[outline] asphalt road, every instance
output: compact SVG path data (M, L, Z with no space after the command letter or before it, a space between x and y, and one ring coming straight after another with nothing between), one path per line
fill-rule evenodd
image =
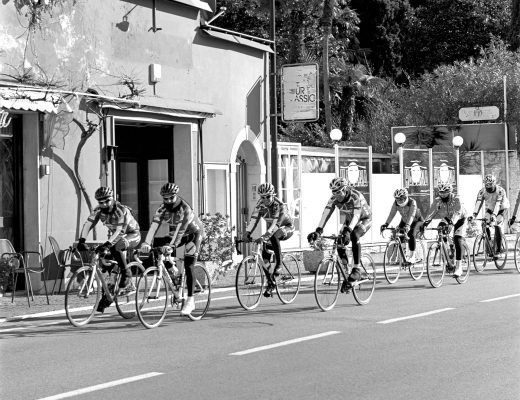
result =
M468 283L459 286L451 277L438 289L431 288L426 277L416 282L404 276L393 286L380 279L370 305L358 306L351 295L342 295L334 310L325 313L318 309L310 286L304 287L293 305L282 305L277 298L264 299L256 311L248 312L241 309L232 292L215 293L209 314L202 321L194 322L180 316L172 309L161 327L151 330L144 329L137 320L124 320L114 313L98 317L85 328L73 328L62 315L0 324L1 349L0 398L12 400L77 398L82 399L266 399L454 399L519 400L520 393L520 274L509 264L505 271L487 270L482 274L471 273Z

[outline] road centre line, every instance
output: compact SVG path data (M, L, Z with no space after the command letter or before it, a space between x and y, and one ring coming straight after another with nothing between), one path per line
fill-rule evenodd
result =
M520 296L520 293L516 294L510 295L484 300L478 301L482 303L489 302L498 301L500 300L507 299Z
M120 385L161 375L164 373L152 372L145 374L136 376L117 380L76 390L63 393L39 399L40 400L55 400L67 398L77 396L83 394L92 392Z
M253 353L270 349L284 346L301 342L320 338L336 334L341 333L340 331L329 331L318 334L299 338L298 338L272 344L249 349L246 350L228 354L231 355L235 355L239 356Z
M441 309L433 310L432 311L416 314L403 317L395 318L376 322L379 324L387 324L404 320L412 319L439 313L446 311L452 310L455 308L445 308Z

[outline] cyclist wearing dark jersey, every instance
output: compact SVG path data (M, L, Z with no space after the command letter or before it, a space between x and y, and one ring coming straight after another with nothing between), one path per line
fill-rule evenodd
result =
M329 200L322 215L320 222L315 232L310 233L307 237L309 242L315 241L323 232L324 227L336 208L340 210L341 215L345 217L343 225L340 231L341 240L344 246L339 246L337 251L343 264L348 267L348 261L345 247L352 240L353 268L348 278L343 284L342 291L344 292L348 290L353 282L361 278L359 266L360 262L361 246L359 240L368 230L371 226L372 222L371 210L362 193L354 189L349 187L345 178L337 177L332 180L329 186L332 192L332 196Z
M195 308L195 301L193 296L195 288L195 283L193 275L193 268L198 256L204 233L203 225L199 219L194 213L191 207L185 200L178 196L179 188L175 183L166 183L161 188L160 193L163 198L163 203L156 211L144 242L141 245L141 251L146 252L150 252L150 246L159 227L165 221L169 226L169 234L167 238L169 245L175 248L185 246L184 263L188 293L188 297L181 310L181 315L189 315Z
M85 244L89 231L100 221L108 228L109 233L109 237L107 241L95 250L100 251L104 248L108 248L112 256L119 265L121 269L121 278L119 295L127 295L136 290L132 283L132 274L131 269L127 267L126 256L126 251L137 247L141 239L139 226L132 214L130 208L114 200L112 189L107 187L100 187L95 193L95 198L98 202L98 206L94 209L83 226L78 242L77 249L80 251L88 250ZM104 301L100 301L100 305L97 311L103 311L105 307L109 305Z
M409 253L408 260L411 263L415 263L416 236L420 231L423 224L423 219L420 210L417 205L417 201L408 196L408 190L405 188L395 190L394 195L395 202L393 202L392 207L385 223L381 227L381 233L385 230L398 212L401 216L401 220L398 226L398 228L403 230L408 236Z
M258 201L249 223L246 229L245 240L251 240L251 231L254 231L262 217L269 226L266 232L258 239L265 242L269 241L274 251L275 257L275 267L273 273L274 276L279 276L282 257L280 241L288 240L293 234L295 229L292 218L289 213L287 206L275 196L275 189L273 185L269 183L264 183L258 186L257 191L260 197ZM269 255L264 247L263 252L263 259L269 261Z

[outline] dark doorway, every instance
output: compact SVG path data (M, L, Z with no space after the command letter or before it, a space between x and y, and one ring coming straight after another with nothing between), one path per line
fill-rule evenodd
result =
M142 231L148 231L152 215L162 202L159 192L162 185L166 182L172 180L174 175L173 166L173 125L130 125L116 124L115 135L117 150L117 185L118 201L132 208L139 223Z

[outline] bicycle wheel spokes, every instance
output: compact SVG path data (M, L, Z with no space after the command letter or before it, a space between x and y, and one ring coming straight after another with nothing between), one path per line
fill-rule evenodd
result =
M409 266L409 272L412 278L412 279L416 280L420 279L423 275L425 269L426 259L426 254L424 242L421 240L417 240L416 243L415 256L416 262L410 265Z
M488 247L485 237L481 234L476 237L473 247L473 251L472 258L474 269L478 272L482 272L485 268L490 250Z
M383 264L384 272L387 282L391 284L396 283L400 275L402 262L402 258L399 247L399 243L396 241L392 241L387 244L384 255Z
M332 259L325 259L321 261L315 274L314 289L315 298L320 309L324 311L330 311L336 304L340 288L341 279L342 277L339 268Z
M124 296L115 296L115 302L116 308L118 312L123 318L128 319L133 319L136 315L135 291L133 291ZM136 261L128 264L127 267L129 267L133 270L135 270L135 273L131 280L131 288L136 289L139 277L141 276L144 271L142 264Z
M195 308L189 316L190 319L195 320L199 320L206 314L210 304L211 298L211 285L209 273L207 271L201 264L195 264L193 268L194 279L195 283L195 287L193 295L195 299Z
M443 251L438 243L433 243L430 247L428 251L427 260L427 274L430 284L434 287L440 287L443 281L445 273L445 269L444 262L441 252Z
M361 273L361 277L360 281L356 282L353 287L353 295L358 304L363 305L367 304L370 300L374 292L376 283L376 273L373 260L368 254L362 254L361 259L360 267Z
M501 243L501 247L497 247L497 246L494 239L493 239L492 243L495 244L495 252L494 261L496 268L500 270L504 269L505 266L507 261L508 255L507 241L505 239L504 235L502 235Z
M78 327L85 325L91 320L94 315L99 302L101 298L102 285L100 280L91 267L87 266L79 269L72 276L68 283L65 296L65 309L66 315L71 324Z
M518 272L520 272L520 235L516 240L515 244L514 253L514 260L515 266Z
M244 259L239 266L237 270L235 283L237 299L242 307L246 310L252 310L258 306L262 293L265 278L261 267L253 256L251 256Z
M157 267L150 267L144 271L143 275L138 279L137 290L135 296L135 306L139 320L147 328L153 328L159 326L165 317L167 311L168 299L168 289L165 276L159 277L159 271Z
M462 247L462 255L460 263L462 268L462 272L461 276L457 277L456 279L458 283L462 284L466 282L468 280L469 276L471 262L470 259L470 255L468 246L464 244Z
M295 256L291 254L285 254L282 263L280 275L276 279L276 288L278 296L282 303L287 304L292 303L296 297L299 291L301 282L301 275L299 263Z

